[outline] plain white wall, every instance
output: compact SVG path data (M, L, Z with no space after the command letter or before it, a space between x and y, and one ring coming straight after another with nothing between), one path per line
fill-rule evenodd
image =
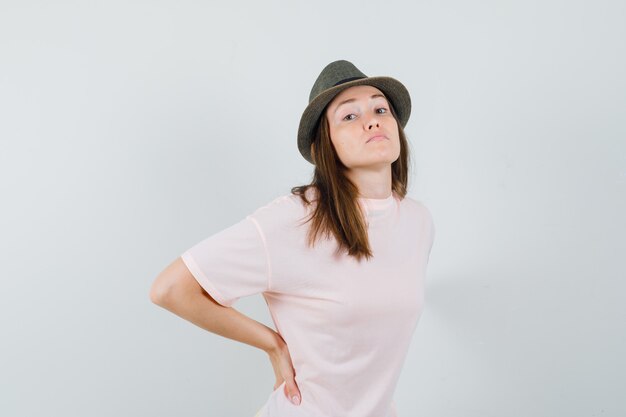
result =
M406 132L414 151L410 195L428 205L435 219L437 233L428 272L425 308L395 395L400 416L459 417L625 416L625 364L626 219L626 5L620 1L371 1L319 2L104 1L98 2L0 1L0 327L0 416L253 416L273 389L274 375L265 352L209 333L150 303L148 293L154 277L182 251L309 179L313 168L296 150L296 130L312 84L324 65L336 59L349 59L368 75L390 75L404 82L413 96L413 111ZM236 308L271 327L271 320L261 296L240 300Z

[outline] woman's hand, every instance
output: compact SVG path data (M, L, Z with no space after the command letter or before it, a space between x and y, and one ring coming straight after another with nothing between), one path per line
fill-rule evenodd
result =
M295 381L295 373L287 345L283 338L277 333L277 346L273 349L267 352L269 356L275 373L276 379L274 390L275 390L285 381L284 393L290 401L296 405L299 405L301 401L301 395L298 387Z

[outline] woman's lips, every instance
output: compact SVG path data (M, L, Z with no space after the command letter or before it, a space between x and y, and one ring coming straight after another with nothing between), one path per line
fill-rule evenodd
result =
M366 142L374 141L378 141L385 140L388 139L383 135L376 135L372 137Z

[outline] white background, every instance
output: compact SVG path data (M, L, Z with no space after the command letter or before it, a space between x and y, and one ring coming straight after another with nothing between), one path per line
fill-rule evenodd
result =
M328 62L347 58L368 75L388 75L403 81L413 97L413 112L406 131L414 153L409 194L431 208L437 229L427 276L426 304L395 394L400 417L625 416L626 279L626 4L621 1L319 1L312 2L278 1L218 2L202 1L0 2L0 416L253 416L273 389L274 375L265 352L200 329L150 302L149 289L156 275L187 248L239 220L270 200L311 179L312 167L296 150L297 126L315 78ZM240 300L235 308L270 326L272 323L261 295Z

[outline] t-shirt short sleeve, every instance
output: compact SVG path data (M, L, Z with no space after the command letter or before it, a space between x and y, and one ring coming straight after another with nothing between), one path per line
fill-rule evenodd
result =
M428 234L427 247L428 249L426 258L428 262L434 241L435 237L435 225L433 216L431 210L427 206L423 205L424 211L425 216L426 228Z
M201 286L221 305L229 307L240 298L269 290L268 259L262 231L257 221L249 215L242 220L212 235L186 250L180 257Z
M429 217L430 231L429 250L427 259L431 258L430 257L430 253L432 252L432 247L434 243L436 233L436 229L433 216L432 217L432 213L428 208L427 210Z

